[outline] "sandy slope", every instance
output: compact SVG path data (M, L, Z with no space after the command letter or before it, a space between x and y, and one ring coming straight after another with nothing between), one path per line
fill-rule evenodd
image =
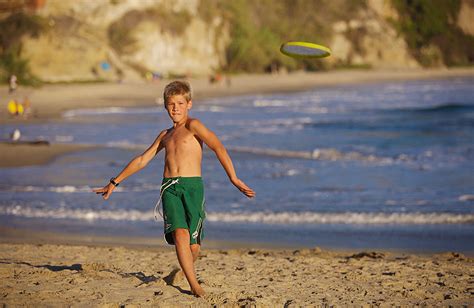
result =
M205 299L195 298L189 294L189 288L184 280L172 282L165 278L178 266L173 248L149 250L118 247L106 247L30 244L0 244L0 303L14 306L21 305L53 305L57 306L86 305L117 307L121 305L132 306L152 306L174 307L186 305L219 306L264 306L271 307L321 305L395 305L408 306L417 305L438 306L474 304L474 259L455 253L422 256L375 252L347 253L323 251L319 249L289 250L251 250L247 249L231 250L204 250L197 264L197 276L209 294Z

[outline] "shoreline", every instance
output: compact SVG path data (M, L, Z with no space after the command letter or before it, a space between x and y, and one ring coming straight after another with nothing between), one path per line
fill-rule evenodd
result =
M231 84L227 85L225 80L217 84L210 84L206 78L192 78L188 79L193 89L194 99L200 103L208 99L223 97L304 91L317 88L411 80L425 80L445 78L474 77L474 68L453 68L449 69L422 69L400 70L340 70L314 73L300 72L279 75L259 74L252 74L230 75ZM0 109L0 119L5 123L17 123L40 122L51 120L60 120L63 113L69 110L91 108L122 107L150 107L162 104L161 97L163 88L170 80L161 80L155 83L126 83L68 84L60 84L46 85L39 88L20 87L14 95L9 95L7 86L0 86L0 97L4 97L5 105L10 98L15 98L21 102L26 96L31 101L32 115L27 119L20 118L16 119L8 115L5 108Z
M67 154L90 150L98 147L93 145L75 144L62 144L58 143L44 144L33 145L35 144L17 144L13 142L0 142L0 168L10 168L27 166L48 164L48 163L61 156Z
M33 226L27 226L20 224L14 223L0 226L0 243L13 244L24 244L39 245L43 244L66 245L71 245L73 246L82 245L94 247L123 247L128 249L149 250L165 250L174 247L164 242L160 228L156 228L156 236L131 233L132 234L118 233L113 231L99 230L84 232L77 229L70 230L48 229L40 229L40 225L33 223ZM206 238L201 247L205 250L252 249L287 250L314 249L319 249L335 253L355 253L363 251L376 251L395 254L408 254L428 256L445 253L457 253L474 258L474 250L461 250L445 248L443 249L418 249L405 247L389 246L378 247L372 246L353 247L345 245L326 245L320 242L313 245L302 243L293 243L278 241L270 241L259 239L248 241L237 236L235 240L227 238L225 239L216 238L210 239Z
M71 232L63 232L47 231L10 226L0 226L0 244L13 244L44 245L48 244L55 245L81 246L98 247L121 247L129 249L142 250L165 250L174 249L174 246L166 244L161 236L152 237L148 236L130 236L122 235L114 236L110 235L88 234L83 234ZM290 250L308 248L300 246L287 246L276 243L248 243L240 241L206 240L202 247L206 250L248 249ZM326 250L344 252L348 253L357 250L347 249L329 249L323 248ZM406 251L395 251L401 253Z

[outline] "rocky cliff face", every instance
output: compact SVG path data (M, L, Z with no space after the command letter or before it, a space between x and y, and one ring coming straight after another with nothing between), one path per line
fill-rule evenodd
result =
M229 38L223 19L219 16L206 23L198 14L198 1L184 0L116 0L72 1L50 0L36 13L48 20L47 30L38 38L24 38L23 56L28 59L33 73L45 81L91 80L99 78L108 80L120 78L133 79L141 78L147 72L162 74L208 74L217 69L225 62L225 47ZM172 28L168 23L174 23Z
M376 68L415 68L420 66L409 53L407 45L403 39L388 21L388 20L397 18L397 13L390 5L388 1L376 0L369 0L367 3L367 8L355 13L352 19L338 21L333 24L333 37L331 45L334 56L328 60L335 63L345 64L349 66L366 66Z
M223 10L205 17L199 7L217 3L212 0L111 0L77 1L48 0L35 12L47 20L47 29L37 38L25 37L23 41L22 56L29 60L32 73L46 81L70 81L103 79L107 80L124 79L140 79L151 72L166 75L207 75L226 66L226 49L231 41L232 25ZM421 66L410 53L404 38L398 33L390 21L398 19L397 12L391 5L390 0L368 0L357 11L349 12L350 18L332 19L330 46L334 54L326 60L329 66L354 66L378 68L412 68ZM470 0L463 0L457 24L465 33L473 35L474 31L472 20L474 13L474 6ZM275 46L276 53L280 46Z

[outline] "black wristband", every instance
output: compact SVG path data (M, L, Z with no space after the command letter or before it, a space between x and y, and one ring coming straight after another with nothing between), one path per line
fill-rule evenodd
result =
M112 183L115 187L119 186L120 183L115 182L115 178L114 177L110 179L110 183Z

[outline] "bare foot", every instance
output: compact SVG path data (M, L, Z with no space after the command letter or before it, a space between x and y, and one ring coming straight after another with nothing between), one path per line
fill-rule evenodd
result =
M181 269L177 268L176 268L172 270L169 275L163 278L165 282L169 285L174 285L178 283L183 280L184 276L184 274Z
M203 297L207 294L206 293L201 286L198 285L197 287L193 288L191 288L191 292L195 295L193 296L199 297Z

